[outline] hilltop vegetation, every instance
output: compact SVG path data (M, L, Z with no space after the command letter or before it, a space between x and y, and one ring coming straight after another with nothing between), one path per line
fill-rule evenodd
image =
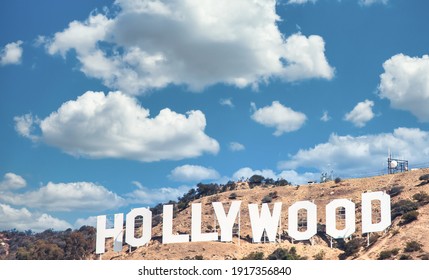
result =
M95 247L95 240L96 228L88 226L84 226L77 230L73 230L69 229L64 231L57 231L49 230L39 233L33 233L30 231L22 232L14 230L0 232L0 259L35 260L75 260L90 259L94 257Z

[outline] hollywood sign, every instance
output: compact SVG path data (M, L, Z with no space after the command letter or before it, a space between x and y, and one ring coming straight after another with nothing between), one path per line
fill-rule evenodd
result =
M203 233L201 229L202 225L201 220L202 216L201 203L193 203L191 207L191 234L173 234L173 205L163 205L162 244L208 241L219 241L218 231ZM362 225L362 233L376 232L385 230L391 223L391 213L390 196L383 192L362 193L361 217ZM356 210L355 203L347 199L335 199L326 205L326 234L335 239L350 237L356 230ZM295 240L308 240L317 234L317 206L311 201L299 201L291 205L288 209L288 235ZM252 240L256 243L260 242L264 232L270 242L274 242L280 226L282 202L275 202L271 213L267 203L262 204L261 211L258 204L249 204L248 209L252 233ZM147 208L134 208L126 215L125 236L125 242L131 246L138 247L148 244L152 237L152 212ZM106 238L114 238L114 251L122 251L124 228L124 220L123 213L114 214L114 221L113 228L106 228L106 215L97 216L96 254L101 254L105 252L105 244ZM227 214L221 202L213 202L212 204L220 231L220 242L232 242L233 227L241 208L241 201L232 201ZM298 225L298 212L302 209L306 210L307 216L307 226L305 231L300 231ZM336 212L338 208L343 208L345 212L345 225L343 229L337 229L337 217ZM379 201L380 209L380 220L374 224L372 217L373 211L372 202ZM135 237L135 225L136 217L143 217L141 237Z

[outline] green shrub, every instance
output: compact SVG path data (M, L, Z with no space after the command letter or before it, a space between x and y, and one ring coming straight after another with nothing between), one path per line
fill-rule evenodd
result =
M337 184L338 184L343 180L339 177L335 178L335 181L333 181Z
M429 181L429 174L426 174L421 176L420 175L419 180L425 181Z
M229 195L229 199L236 199L237 198L237 194L236 193L232 193Z
M253 185L258 185L262 184L262 182L266 179L263 176L259 175L254 175L249 178L249 183Z
M278 195L277 191L273 191L275 192L270 192L269 195L272 199L274 199L278 197Z
M400 260L412 260L411 256L410 256L406 254L402 254L399 259Z
M421 192L414 194L412 198L416 201L421 205L424 205L428 203L429 201L429 196L426 192L422 191Z
M284 179L278 179L275 183L276 186L286 186L291 184L286 180Z
M392 255L390 251L381 251L379 255L378 260L382 260L389 259Z
M243 257L243 260L263 260L264 258L264 253L262 252L253 252L247 255L248 256Z
M422 247L422 244L416 241L411 241L406 243L406 247L404 248L404 252L413 252L420 251Z
M348 257L356 255L359 251L363 244L363 240L358 238L356 238L342 245L344 252L345 253L340 254L339 257L341 259L345 259Z
M415 202L410 200L400 200L392 205L391 210L391 212L392 220L399 216L411 211L417 210L419 205Z
M398 196L403 191L404 187L402 186L394 186L389 190L387 191L387 195L388 194L392 197Z
M315 260L324 260L325 254L326 254L325 251L321 250L320 252L313 256Z
M399 252L399 248L395 248L391 250L387 250L380 252L378 259L379 260L383 260L391 258L392 256L396 256Z
M419 212L417 211L412 211L405 213L402 217L401 225L409 224L410 223L416 220L419 214Z
M266 196L262 199L262 203L271 203L272 201L272 197L268 195Z
M297 260L301 259L301 256L297 254L296 249L295 247L291 247L290 249L278 248L266 258L269 260Z

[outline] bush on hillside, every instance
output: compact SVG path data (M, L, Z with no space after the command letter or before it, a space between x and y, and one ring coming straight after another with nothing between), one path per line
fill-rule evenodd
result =
M389 250L381 251L379 255L378 260L382 260L389 259L393 256L396 256L399 252L399 248L395 248L391 250Z
M421 205L425 205L425 204L429 203L429 196L426 192L422 191L421 192L414 194L412 198L416 201Z
M391 212L392 220L408 212L412 211L417 210L419 205L415 202L410 200L400 200L392 205L391 210Z
M355 255L359 252L363 244L363 240L359 238L356 238L343 244L341 246L344 251L344 253L340 254L339 257L342 260Z
M297 254L296 249L295 247L291 247L289 250L284 248L278 248L270 254L267 258L269 260L297 260L301 259L301 256Z
M408 224L418 219L419 212L414 210L406 213L402 216L401 225L403 225Z
M404 252L413 252L420 251L422 247L422 244L416 241L411 241L406 243L406 247L404 248Z
M389 190L387 191L387 195L388 194L392 197L393 197L397 196L403 192L404 187L402 186L394 186Z
M262 203L271 203L272 201L272 197L268 195L264 197L263 196Z
M264 258L264 253L262 252L253 252L249 254L244 257L243 256L243 260L263 260Z

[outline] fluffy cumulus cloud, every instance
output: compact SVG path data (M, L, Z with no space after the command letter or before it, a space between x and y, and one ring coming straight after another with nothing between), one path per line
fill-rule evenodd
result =
M387 4L389 0L359 0L359 4L363 6L369 6L375 4Z
M90 216L86 218L79 218L75 221L74 226L77 229L81 228L83 226L91 226L96 227L97 221L97 217L95 216Z
M0 65L16 64L20 64L22 56L23 50L21 46L23 42L19 40L19 41L6 44L4 48L0 50Z
M204 134L206 123L205 115L200 111L190 111L185 115L174 112L167 108L160 111L158 115L151 118L148 110L140 106L136 100L119 92L112 92L107 95L101 92L93 92L89 91L74 100L66 102L57 110L44 119L34 123L29 117L16 117L16 130L22 135L33 139L39 139L47 144L61 149L68 154L93 158L125 158L148 162L170 159L175 160L199 156L206 152L216 154L220 148L217 141ZM38 136L27 133L30 129L27 124L37 125L40 129L42 135Z
M164 203L170 201L170 200L177 201L178 197L180 197L191 189L191 187L183 185L175 188L170 187L166 187L158 188L155 190L150 189L143 186L138 182L132 182L138 187L133 191L125 195L126 198L129 203L136 203L150 206L154 206L158 203Z
M384 71L380 76L379 93L381 98L385 98L389 100L393 108L409 111L421 121L429 123L429 55L424 55L421 57L412 57L402 54L398 54L385 61L383 65Z
M278 167L282 169L295 169L300 167L307 168L315 168L322 171L328 168L332 169L338 174L345 176L351 176L362 175L377 172L386 167L387 157L387 152L389 149L395 154L410 161L410 165L426 162L429 155L429 132L421 130L418 128L405 128L401 127L396 129L391 133L384 133L380 134L359 136L355 137L350 135L342 136L332 134L327 142L316 145L312 148L299 150L296 154L291 156L288 160L279 163Z
M374 105L374 101L366 100L358 103L351 112L347 113L344 118L348 121L353 123L356 127L364 127L368 121L370 121L374 116L372 109Z
M307 118L306 115L300 112L297 112L288 107L284 106L277 101L273 101L271 105L261 108L257 109L253 103L252 106L255 110L251 117L253 120L265 126L269 127L273 127L277 130L273 133L276 137L282 135L283 133L295 131L301 128L304 124Z
M92 14L84 21L72 21L67 28L44 40L49 54L59 54L65 57L70 50L74 50L80 63L80 70L88 76L100 79L108 87L120 90L128 94L140 94L151 89L162 88L170 84L186 85L192 90L198 90L217 83L224 83L240 87L253 86L268 82L271 77L279 77L287 81L295 81L312 78L331 79L334 75L334 68L330 66L325 55L325 43L322 36L295 34L287 38L278 30L277 23L281 19L276 13L276 1L221 0L217 1L166 1L162 0L148 1L119 0L114 3L120 8L112 19L102 14Z
M125 200L116 194L108 190L103 186L88 182L60 183L54 183L50 182L47 184L34 191L30 191L23 193L3 193L0 200L6 203L14 205L24 205L27 207L42 209L48 211L100 211L110 209L114 209L119 207L125 205Z
M197 182L205 180L214 180L220 178L220 174L214 169L202 166L196 165L183 165L177 167L172 170L169 176L171 180L183 182Z
M18 189L23 188L27 185L26 180L22 177L16 174L12 173L6 173L2 181L0 181L0 191L10 191Z
M245 150L245 146L242 144L238 142L230 142L229 145L229 149L234 152L238 151L242 151Z
M48 214L44 213L34 213L30 212L27 208L14 208L9 205L0 203L0 229L4 230L15 229L22 231L28 230L30 229L37 232L43 231L47 229L63 230L73 227L69 223L63 220L58 219Z
M284 170L279 173L277 173L271 169L255 170L249 167L245 167L238 170L233 174L232 178L235 180L247 179L254 175L260 175L266 178L277 179L284 179L293 184L304 184L311 180L315 180L318 175L310 172L305 172L307 173L300 174L294 170Z

